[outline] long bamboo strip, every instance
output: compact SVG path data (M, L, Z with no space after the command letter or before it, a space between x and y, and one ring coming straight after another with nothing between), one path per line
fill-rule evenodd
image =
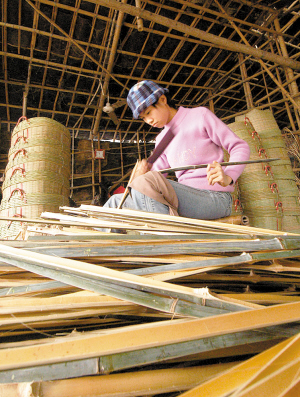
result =
M32 346L0 351L0 370L26 367L30 366L62 362L69 360L80 359L119 352L138 350L161 345L166 345L215 336L262 328L291 322L300 321L300 302L257 309L247 312L232 313L198 320L179 320L167 321L150 325L128 328L122 332L118 330L95 336L80 338L77 343L73 340L53 344L49 342L44 345L39 345L37 349Z
M219 376L211 380L192 390L182 394L181 396L188 397L198 396L202 393L210 397L219 397L232 394L238 387L242 386L254 376L260 372L262 367L263 368L268 365L269 362L280 356L280 355L285 349L290 348L289 353L299 355L299 335L296 336L275 346L268 350L250 359ZM297 348L293 349L294 343Z
M143 212L144 211L124 210L125 209L119 210L111 208L107 208L92 206L82 205L80 208L94 214L92 215L96 217L96 213L108 215L126 216L127 218L132 217L137 221L139 217L150 222L151 220L156 219L163 221L168 225L177 223L183 225L205 227L217 230L224 230L237 233L253 234L254 235L261 234L268 235L266 234L292 235L292 233L283 232L266 229L249 227L249 226L225 224L221 222L209 221L166 215ZM68 207L62 207L63 210ZM71 212L73 208L69 208Z
M300 365L299 351L294 344L293 348L293 352L289 351L288 357L283 357L285 352L281 356L276 358L263 367L261 371L236 391L232 396L241 397L262 395L270 393L275 397L283 391L296 379L300 379L299 373ZM298 353L298 357L294 359L294 348Z
M22 315L17 313L15 315L13 310L6 316L0 313L1 319L1 324L0 329L1 331L13 328L17 326L21 328L29 326L35 328L39 328L48 327L52 324L58 324L62 320L66 320L93 317L125 313L136 314L132 307L121 307L96 308L92 309L82 308L83 309L66 310L69 308L62 309L61 313L58 308L49 308L42 314L33 308L28 308L28 315L26 312Z
M218 253L242 252L264 251L268 250L272 251L279 250L286 248L280 240L276 238L267 240L238 241L224 241L220 242L216 241L212 242L187 243L183 242L182 243L162 244L157 243L151 244L137 244L139 243L125 245L120 247L111 245L96 246L95 244L80 244L68 246L69 245L37 247L29 249L33 252L47 252L48 254L55 255L62 257L92 257L119 256L123 257L130 256L149 256L183 254ZM299 256L299 252L295 252L293 256ZM143 251L140 250L143 246Z
M282 304L291 302L295 302L300 300L300 296L299 295L293 296L287 296L279 294L263 293L254 293L246 294L248 293L233 294L231 293L226 295L220 294L223 297L227 296L231 298L241 300L245 300L249 302L256 303L262 305L278 304Z
M223 363L197 367L164 369L149 371L128 372L124 374L117 374L96 376L59 381L33 383L28 386L28 390L31 390L31 397L39 397L42 392L43 397L55 397L59 396L70 397L89 397L93 396L104 397L123 397L136 396L176 392L179 390L186 390L208 379L233 366L236 363ZM0 394L10 397L15 397L18 392L22 387L25 389L25 385L15 383L13 384L0 384Z
M128 274L89 264L84 264L70 259L54 258L46 255L38 254L31 252L29 256L26 251L3 246L1 257L5 256L7 261L18 266L55 279L98 292L107 294L111 296L128 300L134 303L138 303L148 307L174 313L180 313L184 315L191 315L196 317L223 313L226 310L247 310L247 305L241 302L241 304L236 303L221 302L218 298L214 297L204 289L195 290L187 287L177 286ZM156 295L151 295L159 293L160 297Z
M292 397L296 396L300 394L300 380L298 379L294 380L296 381L291 382L291 383L288 388L281 393L279 397Z

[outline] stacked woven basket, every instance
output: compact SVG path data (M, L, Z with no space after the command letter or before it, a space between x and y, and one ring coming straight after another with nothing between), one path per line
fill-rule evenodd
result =
M298 233L300 232L300 216L299 193L294 172L293 172L290 159L280 130L276 122L272 113L268 110L262 111L263 110L254 109L242 117L237 118L235 123L228 125L232 130L249 144L251 151L251 159L270 158L279 158L281 159L273 163L251 164L246 167L238 182L239 186L241 203L243 207L244 214L248 216L251 226Z
M60 206L69 205L70 185L69 187L70 167L70 134L68 129L53 119L42 117L27 119L21 118L12 133L11 142L2 190L3 197L1 202L0 213L2 217L38 218L43 211L58 212ZM21 222L1 222L0 229L0 238L15 238L21 227Z

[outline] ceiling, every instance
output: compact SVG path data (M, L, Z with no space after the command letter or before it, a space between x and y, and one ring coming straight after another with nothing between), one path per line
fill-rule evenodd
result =
M1 29L0 114L2 129L11 130L21 116L54 118L72 130L77 138L130 141L140 139L151 140L160 130L149 127L141 120L133 120L131 112L125 103L115 110L118 120L116 125L103 109L107 102L113 104L125 98L131 86L140 80L151 79L168 88L175 105L210 107L226 123L234 122L234 115L240 114L251 107L271 108L280 127L291 127L291 119L296 117L293 102L288 95L286 68L290 68L295 83L299 77L300 61L299 25L300 1L196 0L187 1L181 0L149 1L127 0L54 0L1 0Z

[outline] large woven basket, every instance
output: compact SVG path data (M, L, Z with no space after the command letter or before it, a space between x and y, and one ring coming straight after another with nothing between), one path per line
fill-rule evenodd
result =
M299 191L296 183L296 179L281 132L272 113L269 110L265 111L254 109L245 115L237 117L235 122L228 126L240 137L248 142L251 150L251 159L260 158L280 158L279 161L267 163L263 165L248 165L239 179L239 183L241 194L241 200L244 212L249 218L251 226L300 233L300 216Z
M41 213L46 211L59 212L59 207L69 203L70 188L69 184L70 168L70 134L68 129L53 119L40 117L29 119L20 119L12 133L11 142L2 190L3 190L0 212L1 216L24 218L39 218ZM0 223L0 238L14 239L19 233L21 226L21 222L10 222Z

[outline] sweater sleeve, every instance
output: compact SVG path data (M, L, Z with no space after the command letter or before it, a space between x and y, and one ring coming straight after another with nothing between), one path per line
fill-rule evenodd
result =
M234 162L245 161L249 159L250 155L250 149L248 143L239 137L222 121L213 113L208 109L206 109L205 122L206 131L210 138L215 144L224 148L228 152L230 157L228 161ZM229 166L224 168L224 172L233 179L234 183L236 181L243 171L246 165L236 165L234 166Z
M156 171L158 171L162 169L170 168L170 166L167 157L165 153L162 153L156 161L154 162L152 167L151 170ZM166 127L156 138L155 147L157 147L157 146L167 132L167 131ZM168 174L162 174L165 176Z
M152 167L151 170L156 171L158 171L162 169L171 168L168 162L165 154L164 153L154 162Z

